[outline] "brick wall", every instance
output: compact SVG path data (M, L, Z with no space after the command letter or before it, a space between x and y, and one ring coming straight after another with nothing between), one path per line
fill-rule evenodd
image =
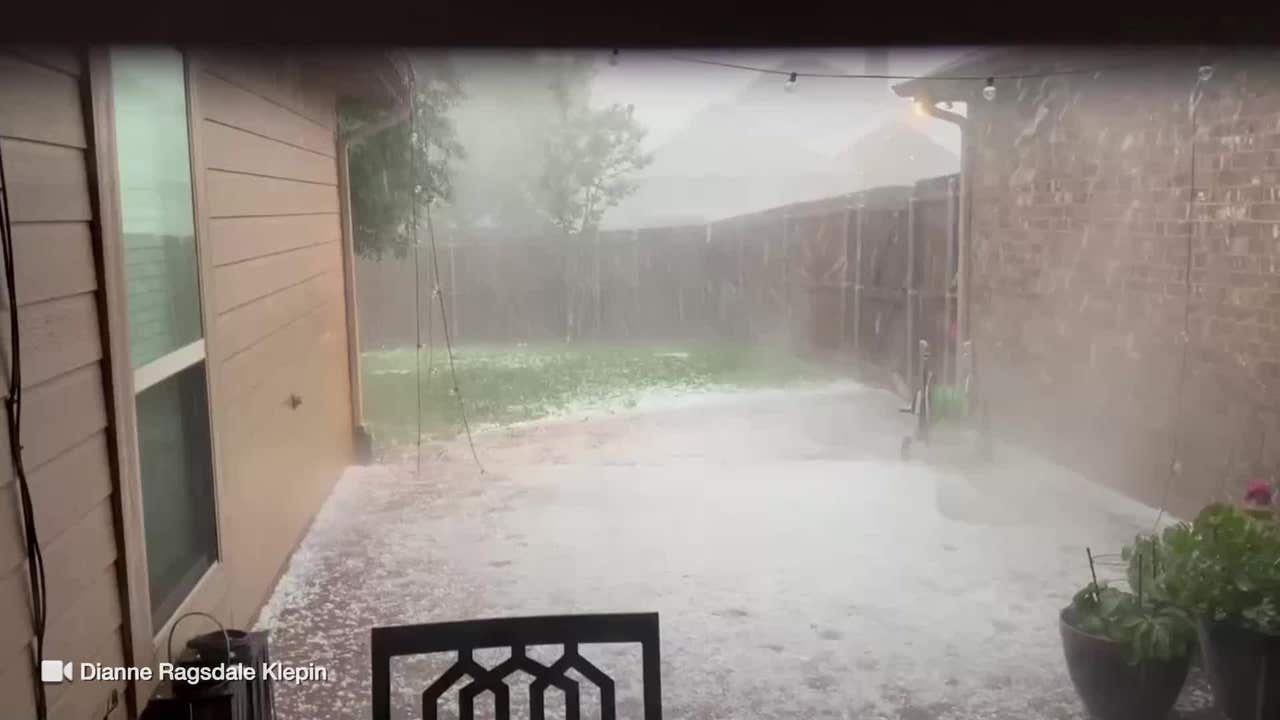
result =
M992 404L993 421L1101 480L1155 505L1168 496L1170 510L1185 517L1209 499L1235 493L1250 464L1280 462L1280 62L1251 58L1218 59L1196 107L1194 131L1191 113L1198 61L1175 57L1151 66L1082 75L999 81L996 101L971 103L972 203L972 334ZM1182 474L1169 472L1177 457Z

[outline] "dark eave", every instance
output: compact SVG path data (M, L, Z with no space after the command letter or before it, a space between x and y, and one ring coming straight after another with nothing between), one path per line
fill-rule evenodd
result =
M407 59L403 54L390 50L346 50L311 52L307 53L306 62L309 72L313 72L342 98L359 99L374 106L392 109L408 105L409 93L405 79Z

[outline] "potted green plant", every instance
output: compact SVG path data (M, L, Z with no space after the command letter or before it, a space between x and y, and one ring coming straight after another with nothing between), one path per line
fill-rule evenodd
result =
M1135 593L1102 584L1095 579L1076 594L1071 604L1060 613L1060 631L1069 674L1090 715L1101 720L1166 720L1187 678L1196 627L1181 609L1153 593L1144 592L1158 572L1153 553L1139 545L1125 553L1130 562L1129 582Z
M1216 705L1231 720L1271 720L1280 717L1280 527L1269 513L1260 513L1259 508L1214 504L1205 508L1192 523L1181 523L1165 530L1162 540L1165 568L1157 582L1163 592L1183 609L1197 617L1202 659L1214 691Z

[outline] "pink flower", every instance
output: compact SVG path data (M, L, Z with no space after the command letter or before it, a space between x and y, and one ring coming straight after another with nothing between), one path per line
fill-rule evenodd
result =
M1249 504L1261 506L1271 506L1273 499L1273 494L1274 490L1268 481L1260 479L1256 479L1249 482L1246 489L1245 498L1245 502Z

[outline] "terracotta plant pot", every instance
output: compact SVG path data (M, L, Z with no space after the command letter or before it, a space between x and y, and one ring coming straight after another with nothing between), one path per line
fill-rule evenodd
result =
M1060 614L1060 631L1069 674L1076 689L1090 715L1098 720L1166 720L1184 685L1190 667L1190 655L1171 661L1150 661L1134 665L1129 665L1119 644L1111 640L1083 632L1072 625L1072 611L1069 606Z
M1231 623L1202 620L1199 629L1203 660L1213 688L1217 708L1231 720L1272 720L1280 717L1280 636L1263 634Z

